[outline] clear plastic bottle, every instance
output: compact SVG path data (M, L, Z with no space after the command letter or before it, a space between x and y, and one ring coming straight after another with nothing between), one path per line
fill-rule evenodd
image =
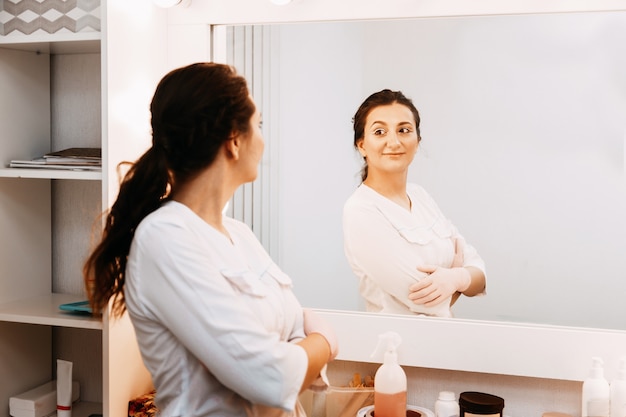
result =
M610 417L626 417L626 357L619 358L620 359L617 377L610 382Z
M609 417L609 407L610 389L608 381L604 378L603 360L599 357L592 357L592 366L588 378L583 382L582 393L582 417Z
M384 360L382 365L378 369L374 378L374 413L376 417L406 417L407 378L405 373L398 363L397 356L397 348L401 342L400 336L394 332L380 334L378 344L372 356L375 356L381 346L385 346Z
M435 404L435 413L436 417L459 417L460 413L460 408L458 403L456 400L455 393L450 391L441 391Z

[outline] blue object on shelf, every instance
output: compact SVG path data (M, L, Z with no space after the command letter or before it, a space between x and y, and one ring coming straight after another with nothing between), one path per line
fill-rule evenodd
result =
M74 313L91 314L93 313L88 301L81 301L77 302L62 304L59 307L61 310Z

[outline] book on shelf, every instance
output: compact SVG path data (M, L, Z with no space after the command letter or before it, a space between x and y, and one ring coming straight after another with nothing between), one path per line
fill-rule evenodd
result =
M14 168L30 168L49 169L80 170L101 171L101 148L75 148L77 147L47 153L42 156L28 160L15 159L10 161L9 167Z
M76 164L52 163L47 162L42 158L36 158L31 160L11 160L9 167L12 168L50 169L65 170L78 170L101 171L101 164L88 164L80 163Z
M69 148L58 151L46 153L42 156L47 160L70 160L68 161L77 160L84 161L101 162L101 148L88 148L72 147L74 148Z

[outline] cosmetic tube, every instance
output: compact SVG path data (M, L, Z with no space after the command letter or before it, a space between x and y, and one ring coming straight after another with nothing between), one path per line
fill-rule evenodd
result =
M72 373L73 363L68 361L57 359L57 417L71 417L72 395Z

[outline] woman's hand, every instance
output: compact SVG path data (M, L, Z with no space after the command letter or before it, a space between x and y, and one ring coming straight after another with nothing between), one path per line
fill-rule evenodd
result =
M335 358L338 352L338 343L335 332L328 322L318 315L311 309L303 309L303 319L305 338L296 343L305 350L308 360L307 371L301 387L301 392L307 389L324 389L324 385L328 385L328 380L324 380L326 364Z
M333 360L337 356L338 350L338 343L336 335L332 326L312 310L310 309L303 309L304 317L304 331L307 336L313 333L317 333L324 337L328 343L330 350L330 360Z
M431 265L426 265L416 268L429 275L415 284L409 286L409 297L415 304L422 304L426 306L434 306L439 304L449 297L466 290L471 284L471 273L463 268L464 260L464 256L463 247L459 238L454 239L455 252L451 266L451 268L444 268Z
M462 292L469 288L471 281L471 273L466 269L461 267L445 268L432 265L424 265L417 268L419 270L428 274L425 278L414 284L409 287L409 297L415 304L422 304L428 307L435 306L439 304L457 292Z

